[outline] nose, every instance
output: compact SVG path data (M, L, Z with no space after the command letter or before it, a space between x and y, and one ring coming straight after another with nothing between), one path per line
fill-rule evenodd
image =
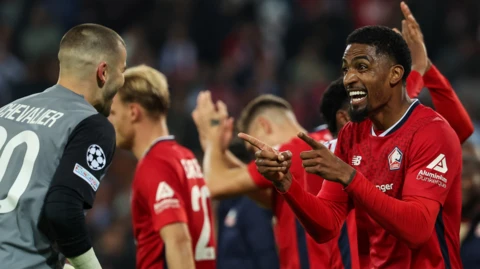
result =
M343 82L344 80L344 85L347 89L350 86L354 85L357 81L358 83L358 76L353 72L349 70L344 76Z

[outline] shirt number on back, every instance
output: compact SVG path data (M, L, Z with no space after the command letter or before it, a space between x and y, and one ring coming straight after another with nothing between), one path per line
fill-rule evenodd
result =
M26 144L26 152L23 160L15 160L17 164L21 164L21 168L5 198L0 201L0 214L5 213L9 213L15 209L21 196L23 195L31 179L34 166L36 160L40 149L40 142L38 136L32 131L23 131L15 136L7 142L7 132L4 127L0 126L0 147L1 151L0 160L0 182L4 179L10 160L16 148L24 143ZM16 165L12 161L11 165Z
M207 200L210 195L208 188L205 186L200 187L194 186L191 193L192 208L194 212L198 212L202 210L204 218L203 223L202 229L199 238L195 247L195 261L210 260L215 260L215 250L213 246L208 246L210 241L212 228L210 222L208 210L208 204Z

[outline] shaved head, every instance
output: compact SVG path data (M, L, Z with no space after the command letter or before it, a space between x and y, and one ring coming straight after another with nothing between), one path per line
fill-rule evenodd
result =
M124 83L124 77L123 73L126 68L126 59L127 55L125 43L121 37L113 30L97 24L82 24L72 28L65 34L60 43L60 47L58 57L60 64L60 69L59 84L76 92L84 96L86 100L102 114L108 116L113 98L118 90Z
M122 47L125 48L125 43L121 37L116 32L109 28L96 24L81 24L70 29L63 37L60 43L60 47L58 55L61 70L66 71L74 71L76 72L83 71L86 65L97 65L99 62L104 61L111 64L116 61Z

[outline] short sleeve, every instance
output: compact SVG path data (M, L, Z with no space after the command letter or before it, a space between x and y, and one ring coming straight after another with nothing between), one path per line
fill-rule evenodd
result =
M442 206L445 201L450 189L455 182L460 180L462 160L461 149L458 139L452 128L444 121L439 119L425 126L417 132L408 152L408 159L409 159L403 191L403 196L418 196L438 201Z
M184 200L182 199L181 176L169 162L165 160L147 159L143 159L139 165L135 177L136 185L140 188L140 192L147 203L152 217L153 229L158 232L166 225L173 223L180 222L187 223L187 219Z
M256 185L260 188L266 188L271 187L273 186L271 182L265 178L258 172L257 167L255 161L251 161L247 166L248 172L250 176Z
M88 209L92 207L95 199L95 195L102 179L105 175L115 152L115 132L113 126L103 115L96 114L81 121L75 128L70 135L56 171L54 175L50 189L57 187L67 187L74 190L79 193L84 202L84 206Z
M343 190L343 186L339 183L324 180L318 196L324 199L329 200L336 202L348 202L349 200L348 194ZM340 131L335 146L335 155L343 161L348 164L348 155L349 143L350 139L348 139L348 132L351 132L352 128L351 122L346 124ZM316 175L308 175L309 178Z

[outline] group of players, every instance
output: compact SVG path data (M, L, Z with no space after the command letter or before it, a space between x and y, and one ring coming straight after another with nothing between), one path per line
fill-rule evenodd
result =
M59 53L60 71L58 83L43 92L20 99L0 108L0 179L2 198L0 202L0 268L63 268L92 269L101 268L87 233L84 211L93 207L96 191L112 160L116 146L130 151L139 160L132 185L131 207L135 240L137 245L137 268L215 268L216 253L211 199L246 194L275 213L275 237L282 269L327 268L462 268L459 256L459 239L461 196L461 144L474 130L468 115L448 82L428 59L421 30L407 6L402 2L401 7L404 17L401 31L379 26L368 26L356 30L348 36L342 62L343 77L332 83L324 93L319 109L329 127L309 134L297 121L289 102L269 94L257 97L246 106L236 124L241 137L257 158L246 166L228 150L235 124L222 101L214 103L208 91L199 94L193 115L204 154L203 166L199 163L191 151L178 144L168 130L166 119L170 102L167 79L159 71L143 65L126 69L126 44L114 30L95 24L83 24L70 29L61 40ZM437 112L422 105L415 98L424 86L428 88Z

